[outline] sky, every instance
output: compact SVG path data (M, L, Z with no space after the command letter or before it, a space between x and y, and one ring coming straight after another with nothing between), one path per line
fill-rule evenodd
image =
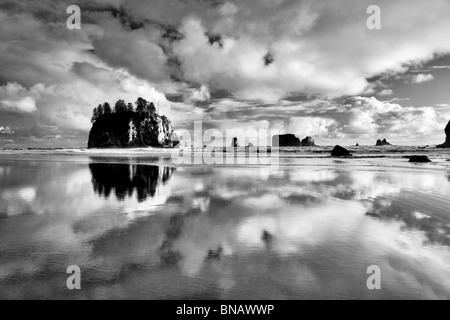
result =
M385 138L395 145L433 145L445 141L444 129L450 118L450 0L369 0L254 0L73 0L67 1L39 0L0 0L0 148L40 147L86 147L93 107L106 101L112 104L120 98L132 103L142 97L157 104L161 113L167 115L176 129L192 129L194 121L202 121L204 129L265 129L296 134L300 139L311 135L319 145L348 145L361 144L374 145L376 140ZM367 26L369 5L378 5L381 10L381 30L370 30ZM68 29L66 23L70 15L66 11L69 5L78 5L81 10L81 29Z

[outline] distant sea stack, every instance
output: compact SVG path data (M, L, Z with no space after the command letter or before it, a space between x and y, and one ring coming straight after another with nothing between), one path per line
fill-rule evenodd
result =
M272 146L275 147L300 147L301 145L300 139L298 138L293 134L287 134L283 135L276 135L272 137Z
M437 146L437 148L450 148L450 120L445 129L446 139L445 143Z
M391 144L385 139L381 140L377 140L376 145L377 146L390 146Z
M239 147L238 138L236 138L236 137L232 139L232 144L230 145L234 148L235 148Z
M174 132L170 121L167 117L159 115L154 104L146 101L145 99L139 98L136 102L136 110L131 103L125 104L124 100L119 100L113 110L107 102L94 109L94 114L92 119L93 125L89 135L88 148L119 148L142 147L157 147L172 148L179 144L178 138Z
M310 147L316 146L314 139L311 137L307 137L301 141L301 146Z

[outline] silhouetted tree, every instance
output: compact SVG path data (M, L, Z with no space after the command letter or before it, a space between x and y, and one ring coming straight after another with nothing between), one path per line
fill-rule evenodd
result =
M134 111L134 107L132 103L128 103L127 106L127 111L129 112L133 112Z
M152 102L148 105L148 109L147 109L151 114L156 113L156 108L153 102Z
M93 114L91 119L91 123L94 123L98 118L99 117L98 112L99 112L98 107L95 107L93 110Z
M119 113L126 112L127 110L127 106L124 100L118 100L115 105L114 107L114 111L115 113Z
M99 104L97 110L98 108L98 117L102 116L104 114L104 110L103 105Z
M146 111L147 105L148 103L149 102L141 97L139 97L136 102L136 112L140 113Z
M153 102L149 102L141 97L139 97L135 103L136 105L136 110L131 102L127 104L124 100L120 99L115 103L114 108L111 108L111 105L107 102L100 104L96 107L93 110L91 121L93 124L100 117L105 114L109 114L113 112L118 113L129 112L133 112L135 111L139 113L156 113L156 108Z
M104 114L110 114L112 111L110 104L107 102L106 101L103 105L103 110Z

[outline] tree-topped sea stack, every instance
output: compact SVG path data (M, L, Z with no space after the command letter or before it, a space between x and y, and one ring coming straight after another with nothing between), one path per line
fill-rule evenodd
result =
M154 104L142 98L138 98L136 102L136 108L130 103L127 104L122 100L117 101L113 109L107 102L94 109L92 120L93 126L90 132L89 137L88 148L116 148L139 147L162 147L169 148L174 147L179 144L178 138L174 132L170 121L167 117L159 115Z

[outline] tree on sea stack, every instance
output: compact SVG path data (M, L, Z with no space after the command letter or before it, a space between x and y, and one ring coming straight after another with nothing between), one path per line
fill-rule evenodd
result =
M100 106L94 108L93 110L93 114L91 119L91 123L93 123L98 119L99 115L99 111L101 107L101 105L98 105Z
M144 98L139 97L135 103L136 105L136 112L140 113L145 111L145 109L148 103L147 100L143 99Z
M127 112L134 112L134 107L132 103L128 103L127 106Z
M112 113L112 110L110 104L107 102L106 101L103 105L103 110L104 114L108 114Z
M127 112L127 105L124 100L118 100L115 105L114 108L114 112L117 113Z

